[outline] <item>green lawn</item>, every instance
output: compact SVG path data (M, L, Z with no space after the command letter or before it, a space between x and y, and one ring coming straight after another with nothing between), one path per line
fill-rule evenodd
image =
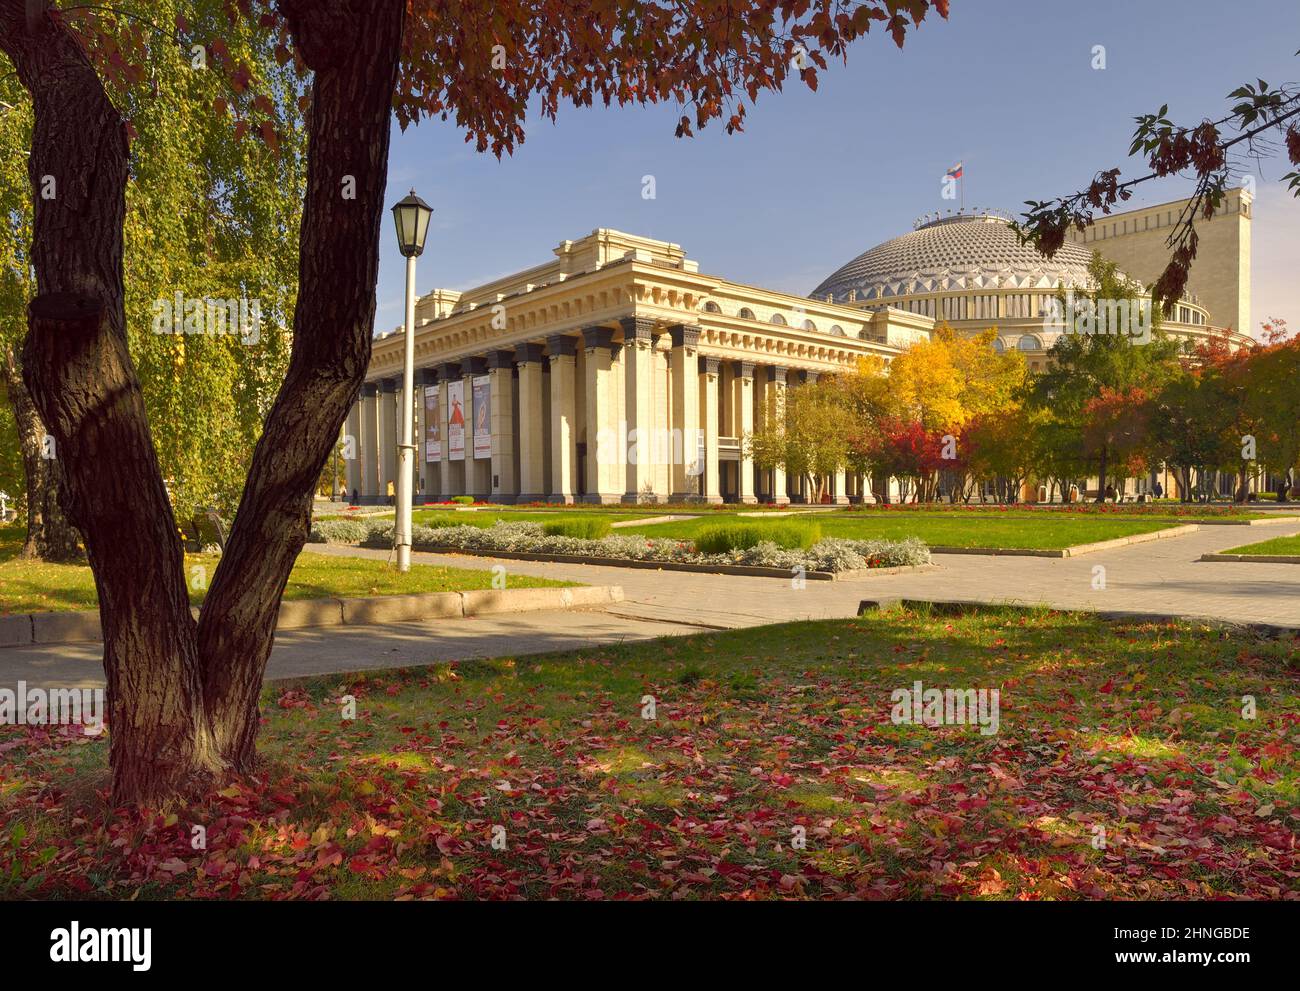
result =
M489 509L470 511L438 510L418 510L413 510L412 518L414 523L430 526L445 526L466 525L489 527L499 520L511 522L533 522L544 523L564 519L596 517L614 522L624 519L647 519L664 514L660 512L619 512L609 511L598 514L576 510L565 510L553 512L521 511Z
M491 571L415 565L404 575L386 562L305 552L299 556L284 592L284 600L335 596L356 597L491 588ZM89 609L98 605L91 569L83 565L49 564L19 560L15 556L22 543L22 531L15 526L0 527L0 614ZM186 555L185 564L192 605L200 605L206 593L206 583L214 574L219 558L213 555ZM573 584L520 575L509 575L508 587L552 587Z
M1045 516L1031 512L1023 516L982 516L975 518L939 513L926 514L918 512L896 513L840 512L790 517L796 519L814 519L821 525L823 536L865 540L916 537L933 547L939 546L1055 549L1166 529L1177 524L1153 520L1077 515ZM719 522L746 522L745 518L718 514L696 519L624 528L618 532L656 537L691 538L700 528Z
M535 657L501 658L265 690L260 774L169 814L127 815L103 804L108 744L14 725L0 729L0 897L101 898L825 899L829 898L1130 899L1278 898L1293 889L1300 866L1299 642L1271 641L1190 624L1112 623L1084 615L990 609L963 614L896 612L854 620L791 624ZM985 736L977 726L895 724L891 694L918 681L926 687L1000 690L998 732ZM348 693L359 700L356 721L341 720L338 699ZM207 850L196 853L189 842L193 823L207 826ZM657 700L654 720L641 718L646 695ZM1243 696L1255 700L1255 719L1243 715Z
M1300 556L1300 534L1290 536L1280 537L1235 548L1222 552L1227 554Z

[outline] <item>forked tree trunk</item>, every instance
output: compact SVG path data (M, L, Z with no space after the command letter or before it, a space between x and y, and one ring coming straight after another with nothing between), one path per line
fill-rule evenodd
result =
M69 521L61 506L59 493L62 477L57 449L51 452L45 450L46 429L22 379L16 353L7 347L3 355L6 393L14 414L25 477L27 531L19 557L61 563L83 560L79 534Z
M293 346L286 377L258 443L230 536L205 601L198 634L206 698L221 752L236 771L251 769L258 723L257 704L284 585L309 532L313 493L350 407L360 389L370 359L393 96L401 47L405 0L281 0L297 46L314 74L309 132L307 191L300 237L299 291L293 326ZM355 200L342 196L346 176L355 183Z
M257 702L283 587L306 535L312 492L369 362L390 119L405 7L403 0L281 0L296 44L314 74L307 195L301 238L300 284L290 368L256 450L236 521L197 628L188 606L180 542L149 432L143 400L126 344L122 266L127 150L126 130L79 42L39 4L0 0L0 43L32 97L36 116L29 170L35 190L49 174L58 182L55 199L36 198L32 258L38 285L22 360L24 380L60 454L69 516L83 535L98 589L107 680L113 796L117 803L154 805L208 783L217 775L251 768L258 720ZM356 199L343 199L344 175L355 179Z
M84 534L98 594L103 637L110 737L110 761L115 799L152 804L207 783L223 769L203 712L197 649L182 568L181 548L147 424L141 391L130 362L125 336L112 330L103 300L87 294L56 292L40 294L29 307L29 333L23 356L24 371L63 453L68 510Z

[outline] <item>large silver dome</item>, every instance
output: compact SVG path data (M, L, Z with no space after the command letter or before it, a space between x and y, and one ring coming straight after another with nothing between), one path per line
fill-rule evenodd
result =
M1059 285L1082 289L1089 285L1088 268L1091 252L1072 242L1065 243L1052 260L1044 259L1031 245L1021 245L1008 221L999 215L964 215L938 219L866 251L834 272L809 295L823 301L829 293L835 303L860 302L924 293L987 289L1052 289Z

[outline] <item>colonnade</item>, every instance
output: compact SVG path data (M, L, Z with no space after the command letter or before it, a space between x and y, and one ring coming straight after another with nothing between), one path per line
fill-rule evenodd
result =
M645 319L627 318L617 328L596 326L417 370L414 402L417 440L416 502L442 501L461 494L501 503L760 502L806 501L811 491L806 479L790 479L782 469L757 471L743 444L772 399L791 383L815 379L816 372L699 352L699 328L685 324L664 328ZM400 382L394 377L366 383L344 427L356 457L348 461L348 495L359 503L385 503L396 480ZM864 493L863 479L839 473L831 486L833 501L844 503Z

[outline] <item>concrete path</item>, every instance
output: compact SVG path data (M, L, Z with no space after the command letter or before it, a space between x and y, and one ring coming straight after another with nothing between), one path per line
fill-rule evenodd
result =
M486 569L499 562L511 573L623 586L627 600L602 610L511 614L450 621L287 631L277 636L268 671L270 678L418 664L461 658L507 656L799 620L854 616L862 599L885 596L1050 605L1058 607L1174 614L1239 622L1300 626L1300 569L1294 565L1198 561L1200 555L1296 532L1294 523L1251 527L1210 526L1184 536L1063 559L936 554L937 572L874 576L843 582L808 581L803 589L793 589L789 580L491 559L464 555L412 554L414 562ZM102 684L100 643L0 649L0 686L12 686L19 678L47 687ZM390 552L347 547L312 545L312 552L386 559ZM1105 588L1093 589L1096 567L1104 568Z

